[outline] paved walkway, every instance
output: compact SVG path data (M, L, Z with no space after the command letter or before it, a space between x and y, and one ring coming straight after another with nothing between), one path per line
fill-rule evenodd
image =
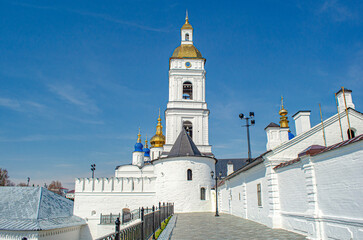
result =
M227 214L220 214L220 217L215 217L213 213L186 213L184 214L177 214L176 224L171 236L171 240L225 240L229 239L234 240L240 239L253 240L257 239L280 240L302 240L306 238L301 235L284 230L276 229L272 229L258 223L234 216Z

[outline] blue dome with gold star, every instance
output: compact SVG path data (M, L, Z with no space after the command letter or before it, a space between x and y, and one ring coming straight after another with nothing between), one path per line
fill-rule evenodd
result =
M148 142L146 137L145 144L145 148L143 150L145 158L146 157L150 157L150 149L148 147Z
M134 146L134 151L137 152L143 152L143 146L141 142L141 139L140 128L139 131L137 142Z

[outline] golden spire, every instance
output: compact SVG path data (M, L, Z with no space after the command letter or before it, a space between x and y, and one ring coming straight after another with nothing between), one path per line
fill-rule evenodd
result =
M279 115L281 115L280 120L280 127L284 128L288 128L289 126L288 124L289 122L286 115L288 114L288 112L285 108L284 110L283 99L283 98L281 95L281 108L279 112Z
M147 135L146 133L146 136L144 148L148 148L148 144Z
M182 27L181 29L183 30L184 29L192 29L194 28L190 25L188 16L188 12L186 9L186 14L185 23Z
M165 136L163 134L162 129L163 127L161 123L160 112L160 108L159 111L159 115L157 120L158 122L156 128L156 134L151 138L150 142L152 147L163 147L163 146L165 143Z
M141 137L140 128L139 126L139 131L138 136L137 143L141 143Z

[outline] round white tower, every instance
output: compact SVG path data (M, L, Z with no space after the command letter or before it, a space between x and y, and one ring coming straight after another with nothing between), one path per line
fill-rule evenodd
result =
M199 212L214 211L212 204L213 200L211 196L211 189L214 185L213 179L211 176L211 171L215 172L215 165L216 159L202 155L183 127L179 135L167 157L160 158L153 161L155 177L157 176L155 186L157 200L163 202L174 202L175 212Z

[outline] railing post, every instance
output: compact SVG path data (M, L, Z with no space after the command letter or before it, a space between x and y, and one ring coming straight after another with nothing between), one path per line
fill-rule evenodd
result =
M144 209L142 206L141 211L140 215L141 213L141 240L144 240Z
M110 213L110 223L112 223L112 213Z
M100 215L100 224L102 224L102 212Z
M161 202L159 202L159 225L157 226L161 227L161 222L162 218L161 213Z
M155 239L155 207L153 204L152 210L153 222L153 226L152 224L153 228L153 238L151 239Z
M115 222L115 226L116 236L116 240L119 240L120 238L120 220L118 217Z

